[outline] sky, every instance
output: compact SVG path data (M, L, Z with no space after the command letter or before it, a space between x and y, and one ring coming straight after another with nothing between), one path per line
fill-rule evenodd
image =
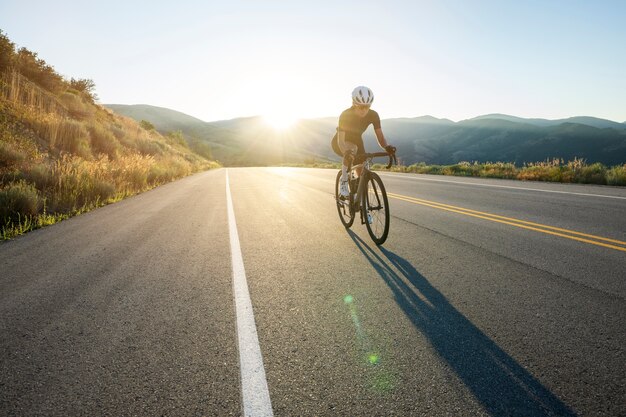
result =
M270 1L254 0L150 2L112 0L105 2L0 0L0 28L17 45L35 52L63 76L93 79L101 104L147 104L174 109L206 121L261 115L282 119L336 116L350 105L352 88L361 85L369 86L375 94L374 106L382 118L430 116L458 121L494 112L518 116L554 119L585 115L626 122L626 1L533 0L525 1L450 0L428 1L310 0Z

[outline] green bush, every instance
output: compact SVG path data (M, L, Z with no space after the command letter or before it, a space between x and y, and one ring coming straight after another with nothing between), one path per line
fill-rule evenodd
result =
M616 166L611 168L606 171L606 176L607 184L610 185L626 186L626 164L622 166Z
M17 221L18 219L36 215L39 211L42 203L38 193L34 186L23 181L11 183L0 189L0 217L3 225L13 221Z
M595 163L591 165L584 166L577 172L575 177L577 182L581 183L600 184L607 184L606 173L606 168L603 164L599 163Z
M484 164L480 165L479 176L485 178L500 178L513 179L517 177L517 169L514 164L510 163L505 163L499 162L493 163L489 162Z
M116 192L115 186L107 181L99 180L94 180L91 195L91 199L101 203L105 202L114 196Z
M150 122L146 120L141 120L140 122L140 126L144 129L148 131L151 131L155 130L155 126Z
M48 188L53 186L55 179L53 172L51 170L49 165L45 164L38 164L29 166L22 174L22 178L28 182L33 184L40 190L44 190Z
M146 155L152 155L154 156L163 154L163 146L161 143L141 138L136 141L136 148L141 154Z
M159 164L154 164L149 170L147 179L148 183L152 185L156 185L164 183L171 181L172 176L165 167Z

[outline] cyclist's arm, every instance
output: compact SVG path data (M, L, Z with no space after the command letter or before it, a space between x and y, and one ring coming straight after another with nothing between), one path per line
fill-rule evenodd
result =
M377 128L376 127L375 132L377 139L378 142L381 147L381 148L385 149L388 145L388 144L386 140L382 131L382 128Z
M345 139L345 131L337 129L337 139L338 143L344 143Z

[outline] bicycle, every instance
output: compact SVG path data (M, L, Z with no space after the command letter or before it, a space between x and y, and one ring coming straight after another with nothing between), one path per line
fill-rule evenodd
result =
M356 216L356 212L360 213L361 224L365 224L371 238L378 245L382 245L387 239L390 223L390 215L387 195L382 181L378 174L370 170L371 161L377 157L389 156L389 162L386 168L389 169L393 163L397 163L395 153L380 152L376 153L367 153L356 156L362 163L349 167L349 183L350 193L348 198L340 196L339 190L342 171L338 172L335 185L335 197L337 208L341 222L347 229L351 227ZM363 167L360 177L356 178L356 169Z

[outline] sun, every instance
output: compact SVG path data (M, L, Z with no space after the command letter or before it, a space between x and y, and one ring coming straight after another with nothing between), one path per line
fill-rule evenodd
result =
M293 126L298 120L298 117L288 113L278 112L274 113L270 113L263 116L264 121L275 130L286 130Z

